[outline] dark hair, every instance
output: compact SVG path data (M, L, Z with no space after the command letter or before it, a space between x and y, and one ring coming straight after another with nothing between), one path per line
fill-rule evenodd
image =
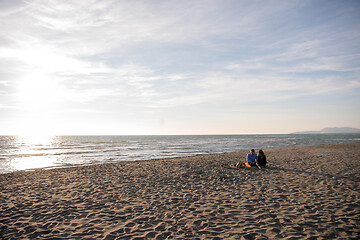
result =
M251 149L251 152L255 152L255 150L253 149Z
M262 156L264 155L263 149L262 151L260 148L259 153L259 155Z

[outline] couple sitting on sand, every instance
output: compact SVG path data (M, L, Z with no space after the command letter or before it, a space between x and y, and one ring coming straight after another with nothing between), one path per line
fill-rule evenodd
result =
M252 149L251 148L250 153L247 154L246 162L244 163L240 161L236 164L236 167L257 167L260 169L263 167L265 167L267 162L266 161L266 157L263 151L264 150L259 150L259 155L256 154L254 149Z

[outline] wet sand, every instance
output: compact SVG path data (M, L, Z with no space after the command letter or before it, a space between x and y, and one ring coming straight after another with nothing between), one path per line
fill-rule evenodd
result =
M360 232L360 143L288 148L275 150L265 150L269 166L265 169L246 169L224 168L219 165L233 165L240 159L245 159L246 152L227 153L161 160L126 162L69 168L20 172L0 175L0 235L2 239L359 239Z

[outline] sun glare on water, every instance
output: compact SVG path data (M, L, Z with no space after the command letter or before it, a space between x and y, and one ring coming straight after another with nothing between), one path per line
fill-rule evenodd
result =
M57 161L56 157L45 153L50 150L47 149L51 149L53 144L54 136L50 135L42 134L32 134L34 135L28 134L29 135L23 134L25 135L17 136L17 144L19 148L17 152L18 157L12 160L11 167L16 170L27 170L55 166Z
M29 131L29 133L17 136L24 142L24 143L31 146L32 145L50 145L55 136L51 134L41 133L36 134L34 133L30 133Z

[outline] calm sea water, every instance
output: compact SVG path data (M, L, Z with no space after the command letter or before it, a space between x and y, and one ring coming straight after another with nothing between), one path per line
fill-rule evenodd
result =
M253 149L267 149L297 146L353 142L360 142L360 134L318 134L310 135L286 134L284 135L218 135L212 136L208 135L202 136L59 136L44 138L25 138L13 136L0 136L0 173L6 173L21 170L29 170L37 168L48 168L74 166L113 162L139 160L166 158L204 154L231 152Z

